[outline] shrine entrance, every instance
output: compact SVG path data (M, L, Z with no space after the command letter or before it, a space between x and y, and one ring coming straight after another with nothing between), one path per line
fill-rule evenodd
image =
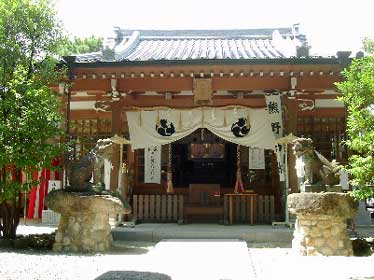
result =
M139 212L134 213L140 220L147 221L159 220L164 221L184 221L191 222L236 223L271 222L274 211L274 190L277 186L272 179L273 167L277 168L277 161L272 151L275 145L275 139L266 110L261 108L233 107L216 108L200 107L192 109L156 109L132 111L126 112L132 149L137 150L135 163L137 164L133 208ZM250 153L254 154L254 148L262 160L250 171ZM237 193L243 193L240 197Z
M184 216L183 218L185 222L206 222L223 223L224 216L223 188L231 188L235 185L237 164L237 145L224 140L215 135L207 129L201 128L191 134L172 144L173 164L173 184L176 190L185 190L184 192L188 194L184 208Z
M224 140L218 137L206 129L198 129L193 133L182 139L173 143L173 182L175 187L188 187L192 184L217 184L223 187L231 187L235 184L236 164L236 149L237 145Z

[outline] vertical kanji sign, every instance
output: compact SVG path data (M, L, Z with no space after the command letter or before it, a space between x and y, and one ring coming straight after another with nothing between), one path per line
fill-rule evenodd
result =
M267 108L266 109L268 113L271 125L271 128L276 139L283 137L283 126L282 107L281 98L279 92L269 93L265 94L266 104ZM284 153L282 145L276 145L274 149L277 157L278 166L280 181L284 181L285 179L284 157Z
M160 184L161 180L161 146L153 146L149 147L146 147L144 151L144 183L151 183Z

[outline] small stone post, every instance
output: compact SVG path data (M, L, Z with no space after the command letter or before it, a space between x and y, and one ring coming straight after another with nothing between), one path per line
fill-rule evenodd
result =
M357 206L349 194L341 193L325 192L327 193L296 193L288 195L288 208L291 214L296 214L297 217L292 245L293 250L299 255L306 256L316 256L320 255L327 256L352 256L353 254L351 242L348 235L346 221L354 217Z

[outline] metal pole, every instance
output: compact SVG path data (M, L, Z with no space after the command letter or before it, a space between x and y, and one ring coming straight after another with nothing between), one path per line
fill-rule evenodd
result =
M70 143L71 139L70 130L70 115L71 109L70 105L71 101L71 87L73 79L73 64L75 63L76 57L74 56L63 56L64 61L65 60L68 70L68 77L67 94L66 115L66 144ZM64 182L65 188L67 185L67 173L66 175L67 167L67 160L65 160L64 169Z
M27 202L27 196L28 192L25 191L24 194L24 214L23 212L24 216L24 225L26 225L27 215L27 211L26 213L27 209L26 210Z
M285 154L285 190L285 222L287 226L289 223L289 214L287 205L287 201L289 186L288 166L288 143L285 143L285 150L284 148Z
M123 175L122 171L123 155L123 144L119 144L120 146L120 167L118 173L118 189L120 193L121 193L123 197L124 196L123 189Z

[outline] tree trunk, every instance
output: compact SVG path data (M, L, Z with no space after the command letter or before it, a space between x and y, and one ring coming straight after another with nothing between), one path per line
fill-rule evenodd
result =
M16 231L19 223L20 217L19 210L17 206L16 205L16 201L13 201L15 202L11 204L4 202L1 205L0 213L1 219L1 224L2 238L13 239L17 238L16 237Z
M12 200L5 200L0 203L0 238L12 239L16 239L16 232L20 219L20 204L21 192L15 192ZM7 169L3 168L2 173L2 181L6 184L6 170ZM18 169L15 173L16 180L20 178L20 172Z

